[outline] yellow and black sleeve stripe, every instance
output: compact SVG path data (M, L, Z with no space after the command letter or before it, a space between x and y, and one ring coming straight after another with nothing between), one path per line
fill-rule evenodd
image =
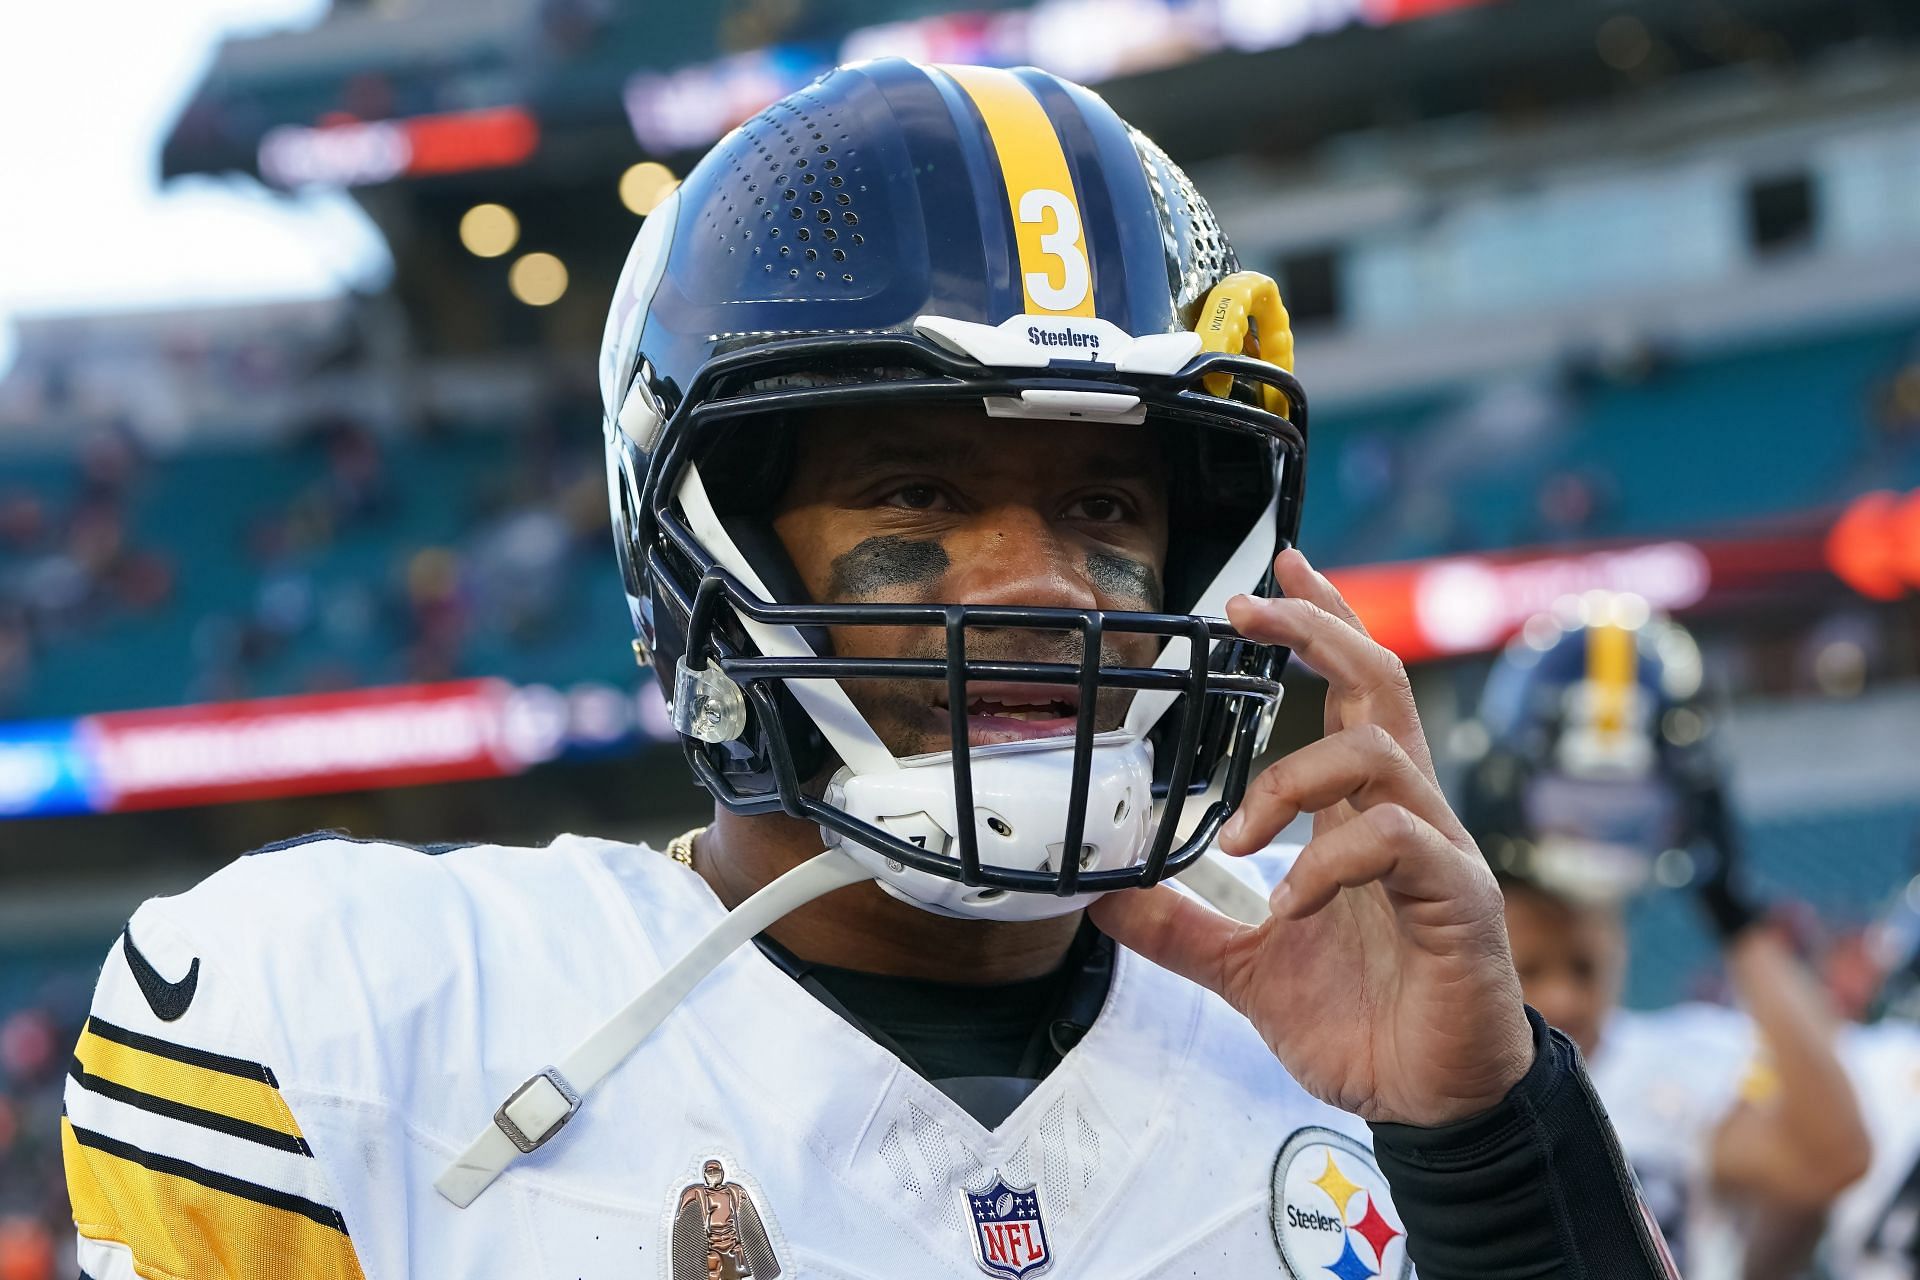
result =
M134 1271L145 1280L365 1280L339 1210L304 1194L216 1167L220 1151L232 1152L234 1139L278 1152L260 1155L262 1169L306 1168L313 1155L267 1066L134 1032L95 1017L84 1028L70 1072L69 1106L62 1120L62 1143L76 1228L86 1238L121 1245L132 1253ZM117 1116L120 1126L148 1134L141 1142L108 1130ZM75 1117L80 1111L109 1121L89 1123Z
M116 1026L94 1016L85 1026L68 1075L81 1088L150 1112L265 1145L311 1157L311 1153L279 1091L277 1081L267 1066L172 1043Z

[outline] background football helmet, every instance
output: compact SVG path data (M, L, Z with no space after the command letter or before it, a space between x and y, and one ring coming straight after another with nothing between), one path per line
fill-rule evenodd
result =
M1661 879L1671 883L1697 883L1727 871L1732 842L1721 783L1709 751L1712 719L1701 698L1702 672L1699 648L1682 626L1652 615L1639 597L1595 591L1530 621L1497 659L1487 678L1478 714L1486 749L1468 772L1461 817L1495 869L1573 898L1614 902L1648 885L1659 857L1670 857Z
M1272 591L1271 558L1297 535L1307 407L1290 365L1292 337L1273 281L1244 271L1186 175L1090 91L1041 71L924 66L889 58L839 70L769 107L723 139L645 222L617 288L600 360L614 534L643 658L655 665L696 778L730 811L801 816L865 862L889 891L935 910L1007 919L1065 913L1100 891L1151 884L1197 860L1238 798L1279 696L1284 651L1238 638L1220 618L1232 594ZM809 599L769 522L803 413L871 402L968 404L1036 431L1063 419L1158 431L1168 465L1172 517L1163 613L968 605L830 604ZM950 752L895 759L837 683L866 678L940 680L961 707L969 679L1075 685L1081 697L1073 736L971 750L959 715ZM854 659L834 655L825 628L909 625L939 630L944 660ZM967 655L978 628L1016 628L1084 636L1079 663L981 662ZM1099 638L1126 632L1166 638L1150 667L1101 667ZM1133 690L1123 728L1097 732L1095 694ZM1219 795L1182 821L1187 799L1219 783Z

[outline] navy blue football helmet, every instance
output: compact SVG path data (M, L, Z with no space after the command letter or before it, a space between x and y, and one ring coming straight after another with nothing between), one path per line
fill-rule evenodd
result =
M1152 884L1198 859L1238 800L1279 696L1284 650L1240 639L1221 618L1237 592L1273 593L1272 557L1296 539L1308 418L1285 311L1271 279L1241 270L1212 213L1179 168L1090 91L1041 71L923 66L890 58L840 69L772 105L724 138L644 224L616 291L600 361L614 531L642 658L656 668L695 776L730 811L799 816L868 862L888 891L938 911L1006 919L1061 913L1104 891ZM819 409L874 404L965 404L1039 432L1064 421L1160 432L1172 510L1163 613L949 604L850 604L811 600L769 524L792 454L792 433ZM844 694L842 680L938 680L957 709L971 680L1071 685L1079 691L1075 734L1013 749L969 747L965 715L954 714L951 752L896 761ZM827 627L933 627L946 637L944 660L836 657ZM1079 662L988 662L969 657L969 640L988 627L1081 636ZM1100 637L1125 633L1162 637L1158 660L1146 667L1102 666ZM1130 690L1125 728L1101 732L1092 711L1101 690Z
M1710 749L1712 718L1702 698L1702 663L1695 640L1676 623L1654 616L1638 597L1594 591L1531 620L1494 663L1483 692L1478 717L1485 749L1469 769L1461 806L1461 818L1495 870L1574 898L1614 902L1649 884L1661 855L1679 849L1666 877L1676 884L1695 883L1726 868L1706 861L1731 857L1732 838Z

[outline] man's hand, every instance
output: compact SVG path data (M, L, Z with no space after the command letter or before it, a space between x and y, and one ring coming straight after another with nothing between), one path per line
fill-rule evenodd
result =
M1217 843L1223 852L1241 856L1264 847L1301 812L1313 813L1313 837L1269 900L1273 916L1261 926L1242 926L1168 886L1107 896L1091 908L1096 923L1117 942L1219 994L1249 1019L1292 1075L1313 1095L1371 1121L1439 1126L1494 1107L1531 1066L1533 1050L1494 878L1437 785L1404 667L1395 655L1374 642L1334 587L1293 549L1275 561L1284 599L1238 597L1227 605L1230 622L1247 638L1286 646L1328 682L1323 738L1293 752L1259 774Z

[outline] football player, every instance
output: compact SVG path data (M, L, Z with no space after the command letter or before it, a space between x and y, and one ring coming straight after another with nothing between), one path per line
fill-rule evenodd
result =
M1670 1274L1571 1047L1522 1006L1493 876L1441 796L1403 671L1296 549L1307 410L1274 282L1241 270L1206 205L1166 156L1086 90L1047 74L883 61L846 68L776 103L725 138L645 222L615 293L601 365L615 539L640 640L716 819L660 851L569 835L540 850L476 847L432 853L338 836L301 839L245 857L186 894L144 904L107 961L73 1070L63 1129L83 1262L91 1277L689 1277L1228 1276L1456 1278ZM1250 780L1289 649L1328 681L1324 734ZM1298 812L1314 814L1315 838L1290 862L1258 854Z
M1580 1047L1633 1167L1689 1280L1798 1275L1812 1243L1802 1235L1791 1252L1774 1236L1765 1250L1744 1247L1758 1222L1816 1217L1865 1169L1869 1148L1858 1108L1836 1054L1834 1017L1786 939L1767 926L1739 888L1736 834L1708 747L1711 720L1700 699L1701 661L1693 639L1676 624L1652 617L1638 598L1597 592L1531 622L1494 665L1478 718L1489 748L1472 770L1463 807L1471 830L1501 875L1513 955L1528 1001ZM1627 960L1621 905L1653 880L1690 881L1716 935L1741 1011L1688 1003L1650 1014L1617 1007Z

